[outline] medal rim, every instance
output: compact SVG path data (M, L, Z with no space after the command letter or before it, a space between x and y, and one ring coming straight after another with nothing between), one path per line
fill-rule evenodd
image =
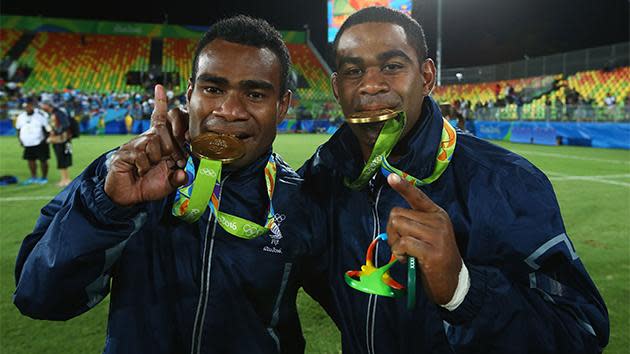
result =
M394 118L404 111L394 111L390 109L383 109L385 110L373 111L368 111L355 113L346 118L346 121L351 124L359 124L374 123L386 121Z
M191 140L191 150L192 154L198 158L211 160L220 161L225 164L233 162L241 158L245 155L245 146L242 141L235 137L230 135L220 134L208 132L200 135ZM228 156L224 157L220 156L214 156L206 155L194 149L197 140L204 139L214 139L233 140L230 144L235 143L232 147L231 152L236 152L235 156Z

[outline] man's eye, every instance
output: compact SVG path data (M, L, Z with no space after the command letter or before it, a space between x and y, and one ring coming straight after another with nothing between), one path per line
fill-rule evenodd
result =
M394 72L399 70L403 68L404 67L400 64L396 63L389 63L385 65L384 65L382 70L385 72Z
M261 100L265 98L265 94L261 93L262 92L257 92L253 91L253 92L248 93L248 97L251 99L257 100Z
M343 71L343 75L349 77L356 77L361 75L362 74L362 70L358 68L350 68Z
M215 94L219 94L223 92L222 90L217 87L211 86L210 87L206 87L202 90L206 93Z

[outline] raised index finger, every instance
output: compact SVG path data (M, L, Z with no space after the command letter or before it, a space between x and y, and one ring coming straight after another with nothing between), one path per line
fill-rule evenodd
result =
M151 126L154 127L166 125L167 119L168 110L167 103L167 98L166 94L162 85L156 84L154 91L154 101L155 99L154 108L151 118Z
M388 184L403 197L411 207L411 209L428 212L432 212L440 210L440 207L437 205L418 188L417 188L412 184L403 180L397 174L393 173L387 177Z

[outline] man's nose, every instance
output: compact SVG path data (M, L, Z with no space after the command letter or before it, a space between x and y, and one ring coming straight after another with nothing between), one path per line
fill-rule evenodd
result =
M246 120L248 118L248 114L244 103L242 99L238 93L227 93L224 98L219 107L214 111L214 115L222 118L228 121Z
M360 90L360 94L375 95L382 93L388 92L390 88L381 71L379 68L370 68L366 70L361 82Z

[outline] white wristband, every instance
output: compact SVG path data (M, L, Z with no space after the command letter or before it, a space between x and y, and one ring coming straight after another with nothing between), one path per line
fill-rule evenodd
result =
M470 278L468 270L463 261L458 277L458 284L453 296L451 300L447 304L439 305L450 311L454 311L464 300L469 290L470 286Z

